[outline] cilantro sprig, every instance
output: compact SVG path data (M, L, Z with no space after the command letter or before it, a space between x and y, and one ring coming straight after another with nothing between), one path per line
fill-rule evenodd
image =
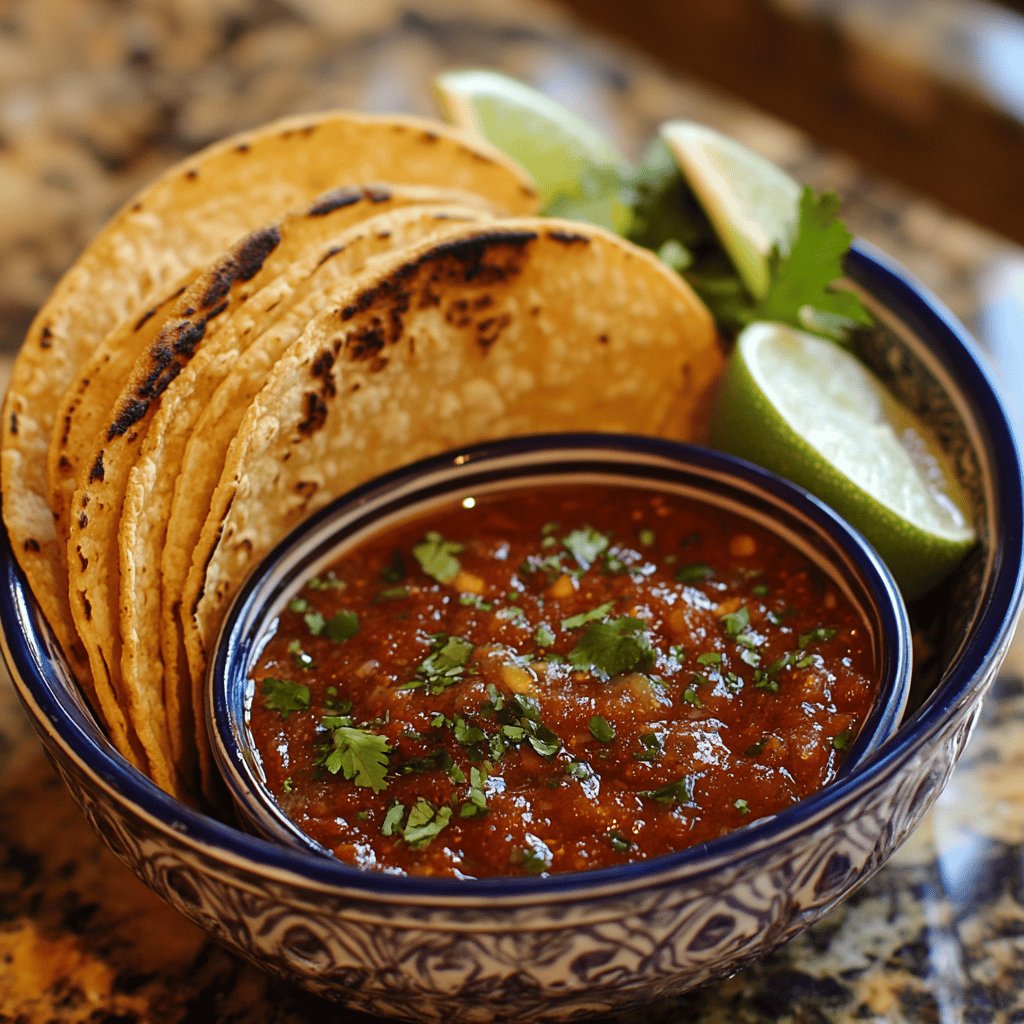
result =
M378 792L387 788L386 776L389 765L389 756L392 748L387 738L366 729L354 726L349 716L325 716L320 723L329 733L329 742L318 763L333 775L341 774L345 779Z

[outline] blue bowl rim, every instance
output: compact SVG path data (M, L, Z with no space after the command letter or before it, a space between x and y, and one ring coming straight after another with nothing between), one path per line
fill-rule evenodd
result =
M43 672L46 659L32 630L36 614L4 529L0 538L0 621L3 627L4 653L23 700L29 705L38 729L51 731L81 769L130 813L147 820L153 828L251 874L281 873L300 886L322 888L378 901L445 901L454 907L483 906L496 902L551 902L604 896L607 887L597 885L597 872L553 875L547 878L499 878L474 881L414 878L362 871L251 836L178 802L127 763L79 717L78 710L57 701ZM775 818L759 827L762 839L790 839L815 826L826 803L838 811L865 790L883 783L944 727L942 723L986 681L982 669L1006 646L1020 609L1024 576L1024 490L1017 446L1004 409L972 338L936 297L916 283L896 263L859 239L846 258L849 279L883 301L887 310L914 326L917 334L941 341L941 362L954 375L972 407L986 412L977 426L992 467L994 514L1001 528L985 602L974 634L960 653L958 670L950 674L882 749L858 770L790 809L784 830ZM610 869L618 880L612 891L677 883L680 867L693 862L692 879L718 869L742 839L742 830L721 838L718 858L705 858L701 846L649 862Z
M614 466L638 479L664 480L670 487L676 476L703 478L711 490L742 501L735 488L754 494L763 492L778 502L779 517L787 510L806 521L831 551L840 552L849 569L859 580L878 620L877 652L885 687L841 765L840 778L857 768L891 737L903 713L909 692L912 663L910 623L900 590L886 565L864 537L834 511L803 488L742 459L697 445L642 435L564 432L521 436L468 445L405 465L351 489L299 524L261 562L239 590L224 621L207 680L207 727L216 760L232 797L294 846L324 855L325 850L288 820L264 785L248 769L249 758L239 749L248 731L241 716L251 657L260 648L253 636L264 633L267 608L279 604L280 594L293 592L299 582L295 575L310 558L317 561L336 544L336 520L360 519L379 504L396 513L440 496L452 497L478 482L514 482L547 473L604 472ZM510 456L538 453L542 460L522 469L507 463ZM585 872L599 883L617 877L618 867ZM702 852L718 851L724 838L702 845ZM741 830L748 839L763 819ZM296 550L304 555L302 565L292 562ZM309 552L310 538L322 537ZM774 817L786 817L790 807ZM602 879L600 871L613 872Z

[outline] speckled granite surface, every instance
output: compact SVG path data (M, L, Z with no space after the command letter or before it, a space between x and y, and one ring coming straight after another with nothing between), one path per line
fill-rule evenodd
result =
M635 151L658 119L691 115L724 128L774 157L812 184L841 191L854 229L904 262L963 317L1001 358L1014 359L1024 297L1021 251L819 150L799 134L707 89L672 79L638 56L595 38L543 6L520 2L324 4L311 0L164 0L120 5L92 0L11 0L0 8L0 343L11 350L57 274L118 201L165 163L230 130L288 112L336 105L431 112L428 82L438 67L459 63L492 63L531 80L603 124L627 150ZM1024 660L1017 648L996 685L967 756L928 821L894 860L853 899L805 936L734 978L667 1006L646 1007L627 1021L744 1024L866 1021L1023 1024L1024 1012ZM226 953L153 897L92 835L52 773L6 682L0 681L0 1022L250 1021L259 1024L361 1019L284 987Z

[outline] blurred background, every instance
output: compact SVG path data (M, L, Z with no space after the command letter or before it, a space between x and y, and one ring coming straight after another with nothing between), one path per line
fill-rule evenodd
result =
M0 349L13 350L56 278L115 208L162 167L229 132L285 114L333 106L434 113L429 82L438 69L454 65L493 65L523 77L602 125L629 154L638 151L657 120L690 115L728 129L818 187L842 187L856 228L870 237L873 221L892 216L895 193L874 201L890 182L949 209L1009 241L1024 242L1024 12L982 0L572 0L136 0L1 0L0 16ZM979 246L970 232L916 246L914 269L965 317L976 303L958 298L963 282L948 279L948 265L978 258ZM857 178L835 161L844 153L873 174L870 195L860 197ZM900 232L932 231L932 221L902 217ZM825 162L793 127L832 150ZM928 246L944 250L929 266Z

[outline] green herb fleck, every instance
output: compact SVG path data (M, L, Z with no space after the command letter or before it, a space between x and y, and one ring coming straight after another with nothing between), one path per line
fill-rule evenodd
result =
M685 803L692 803L692 785L688 776L677 781L668 783L655 789L638 791L639 796L664 804Z
M836 628L818 627L800 635L798 639L798 646L800 650L804 650L813 643L828 641L836 635Z
M744 606L733 612L727 613L721 617L723 628L727 636L734 638L739 637L741 633L748 629L750 622L749 610Z
M320 591L343 590L347 587L347 583L343 580L339 579L333 572L329 572L324 576L316 576L310 579L306 585L308 589L315 591Z
M427 800L420 796L410 811L403 832L403 838L413 849L423 849L446 827L450 820L453 812L451 806L443 806L436 808Z
M831 741L833 749L839 752L846 750L850 743L853 737L853 730L848 728L834 736Z
M534 640L538 647L549 647L554 643L556 638L554 633L547 624L541 624L536 629L534 635Z
M610 601L587 611L562 619L561 626L562 630L570 630L578 628L590 622L602 619L611 611L615 603L614 601Z
M656 541L656 535L654 530L649 528L643 527L638 532L638 539L640 544L645 547L650 547L654 545Z
M287 648L294 664L305 670L311 670L315 668L314 659L303 648L301 643L297 638L293 638L289 643Z
M663 746L659 736L655 733L648 733L640 736L639 739L642 750L633 754L634 759L651 763L659 761L663 754Z
M458 542L445 540L438 531L429 531L421 542L413 547L413 554L424 573L438 582L444 584L451 583L459 573L461 567L459 560L455 556L463 550L464 545Z
M387 837L393 836L400 826L405 812L405 805L399 802L396 802L390 806L381 825L381 833Z
M617 852L623 853L628 852L632 844L619 830L616 829L609 832L608 836L611 847Z
M714 577L714 571L709 565L698 563L693 563L681 567L676 570L675 577L677 581L685 583L698 583L703 582Z
M608 536L597 531L590 527L586 527L579 529L575 529L562 539L563 545L583 571L588 569L600 556L607 549L609 542Z
M290 612L301 615L305 614L309 608L309 603L305 598L299 597L293 597L288 603L287 607Z
M614 740L616 733L614 727L603 717L598 714L590 718L589 725L589 729L594 738L603 743L608 743Z
M310 703L310 691L308 686L289 680L271 677L267 677L262 680L261 689L264 706L267 710L274 710L278 711L282 719L286 721L291 713L308 710Z
M599 676L609 678L626 671L635 670L643 671L652 667L655 659L655 653L645 632L645 625L642 620L628 616L590 624L568 656L569 663L576 669L592 671Z
M745 815L749 813L750 811L749 805L747 799L739 798L734 803L734 807L740 814Z
M724 661L724 655L720 652L711 651L700 654L696 659L698 663L703 666L707 666L719 664Z

